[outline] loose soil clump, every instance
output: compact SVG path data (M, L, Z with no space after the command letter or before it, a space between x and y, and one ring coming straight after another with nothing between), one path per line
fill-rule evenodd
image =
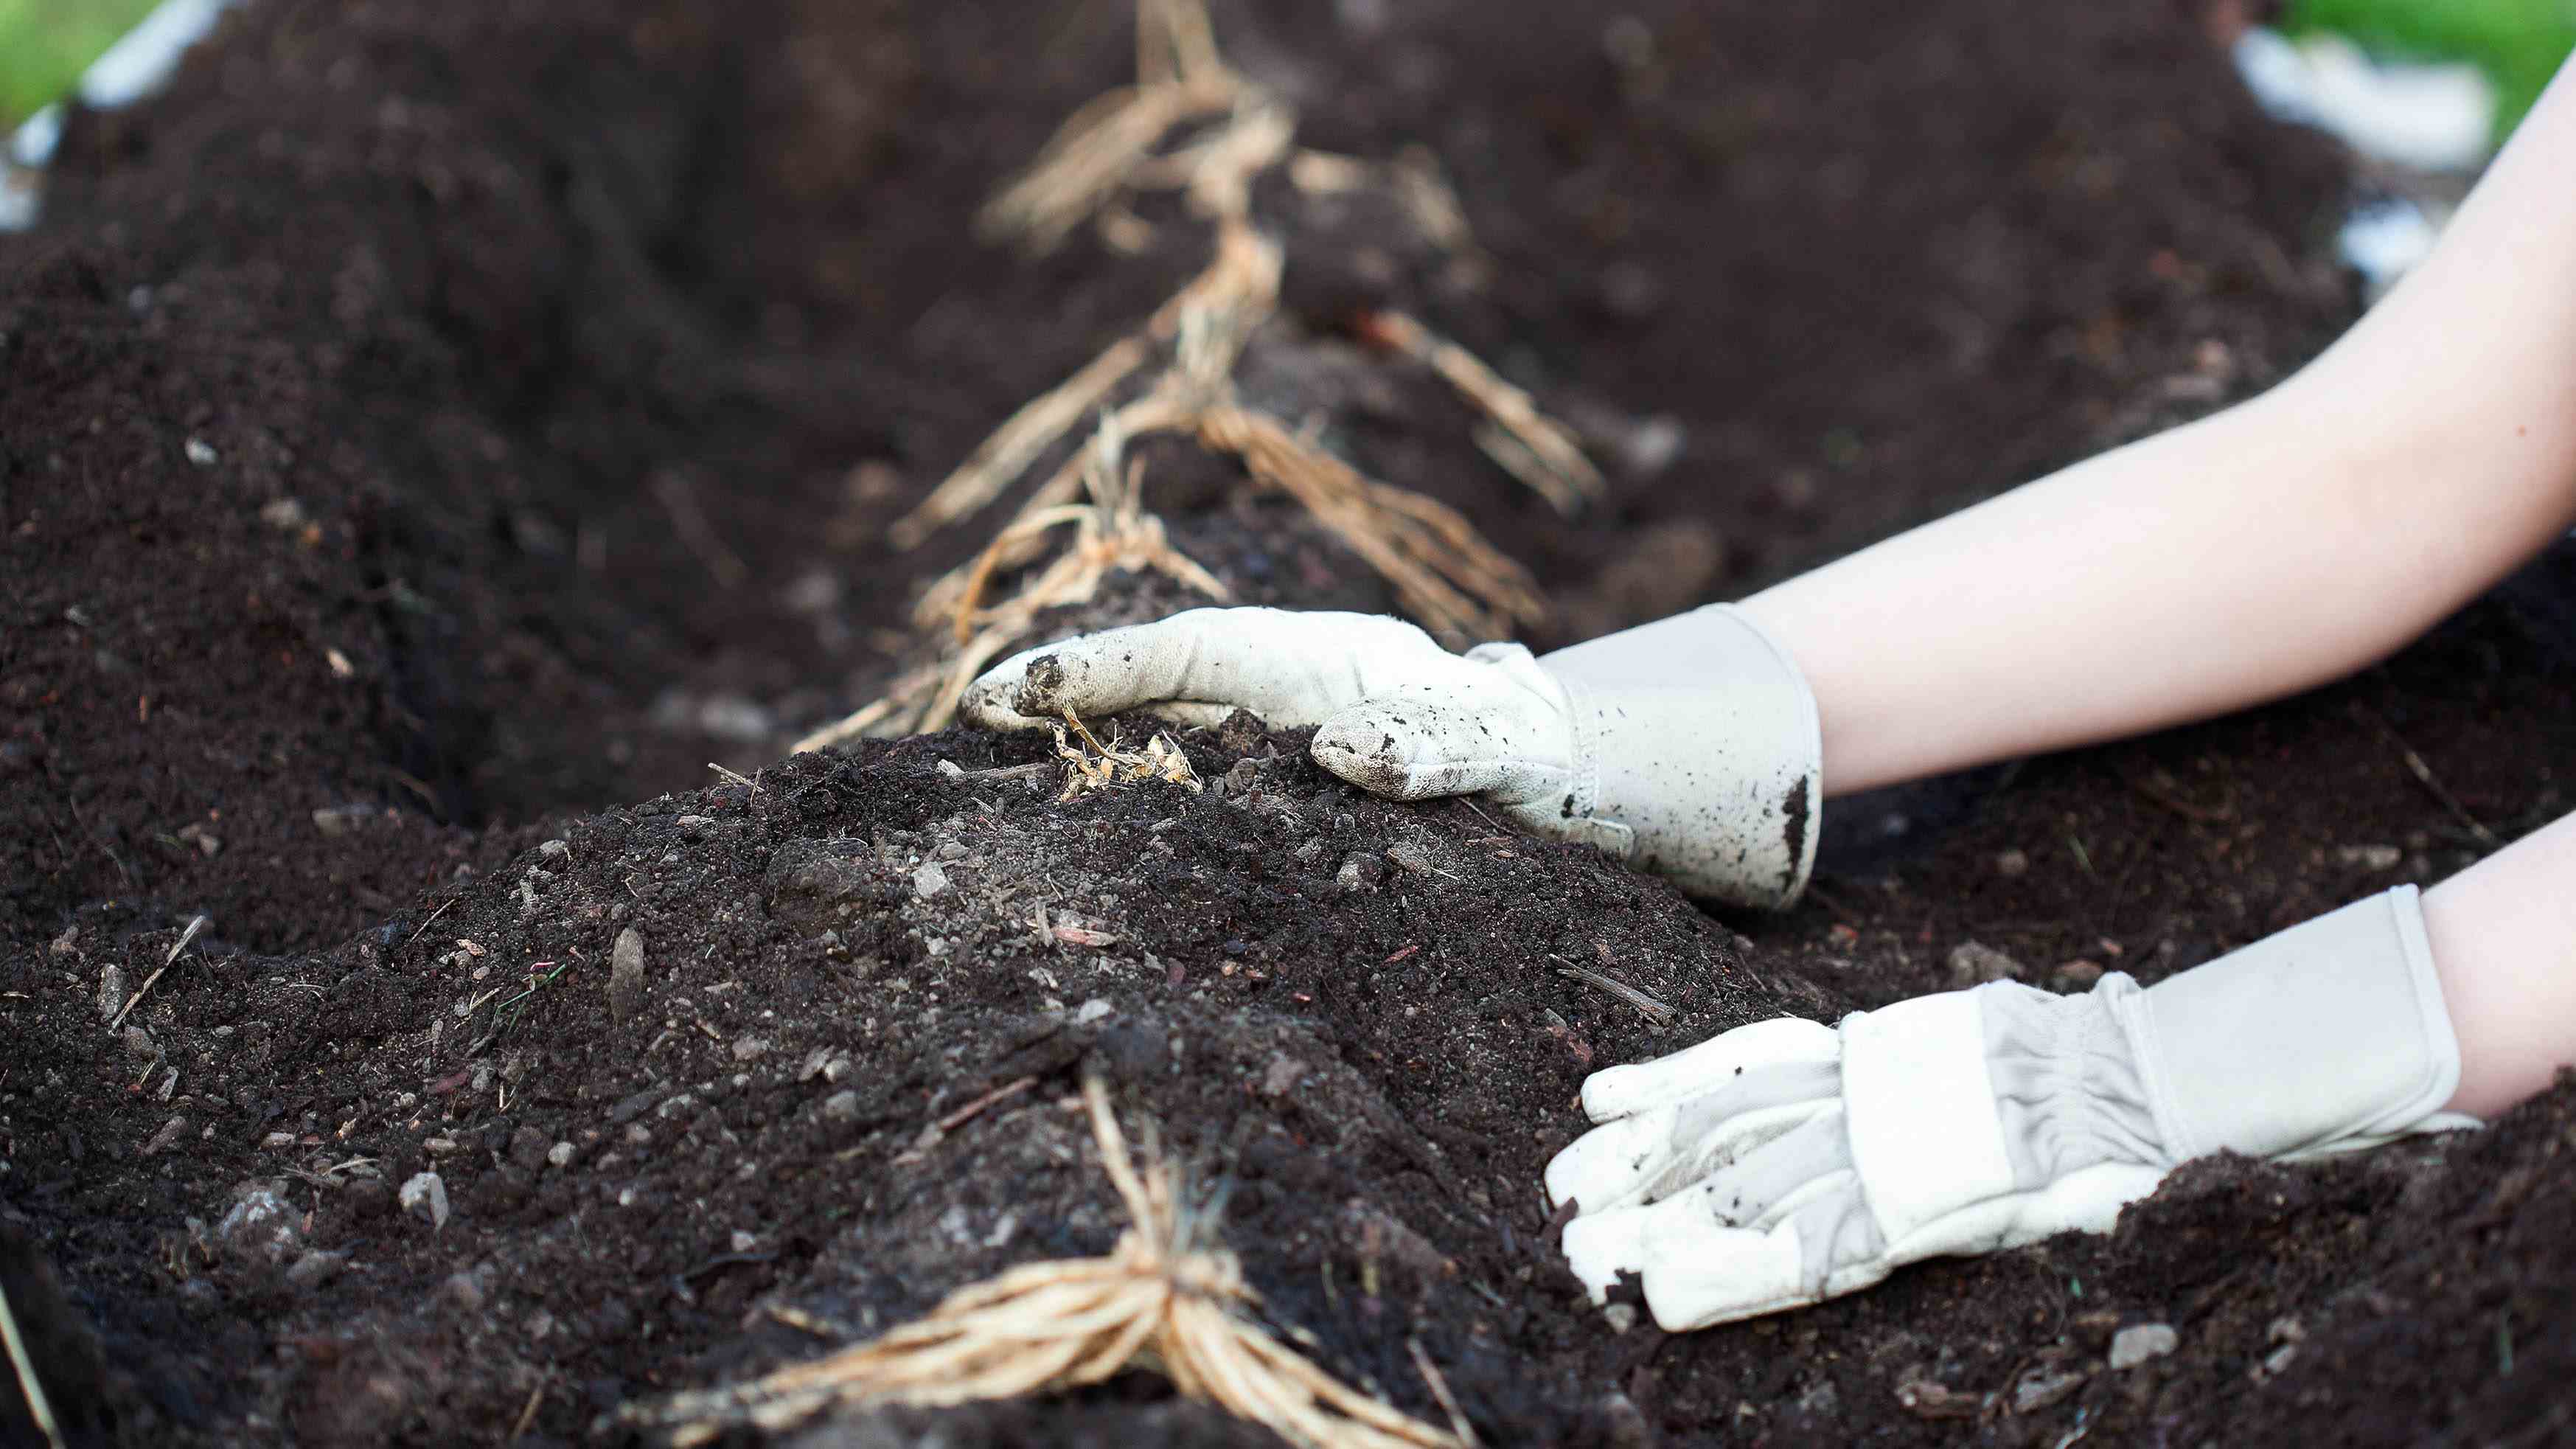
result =
M966 528L898 553L883 534L999 421L1129 329L1205 263L1202 232L1160 214L1132 256L1085 230L1043 260L964 243L981 200L1133 59L1116 6L1030 23L980 6L255 5L232 17L153 106L74 122L45 230L0 244L0 1024L0 1277L74 1442L573 1442L626 1406L748 1377L913 1319L957 1286L1028 1261L1106 1253L1124 1223L1078 1102L1088 1072L1228 1198L1222 1230L1273 1323L1329 1373L1439 1425L1427 1361L1489 1442L2405 1442L2552 1437L2576 1354L2576 1084L2480 1132L2308 1167L2195 1163L2105 1236L1921 1268L1814 1311L1677 1338L1581 1301L1536 1186L1585 1074L1778 1013L1832 1015L2001 973L2073 990L2113 967L2153 980L2398 879L2433 880L2567 809L2576 712L2565 551L2361 679L2241 718L1834 809L1839 851L1799 911L1724 923L1592 852L1512 835L1463 801L1397 806L1348 789L1251 719L1174 736L1205 789L1133 783L1065 799L1051 740L956 731L775 759L922 658L913 592L982 543ZM1362 156L1428 146L1472 222L1480 265L1398 249L1383 219L1298 214L1273 371L1355 465L1464 511L1556 599L1561 640L1730 594L2284 375L2350 320L2352 292L2323 258L2345 170L2319 139L2262 121L2194 25L2161 2L2054 11L1950 0L1875 26L1675 0L1611 24L1558 7L1219 7L1230 60L1299 104L1308 143ZM1434 383L1382 382L1349 318L1399 301L1572 422L1609 478L1608 502L1569 522L1466 443L1469 416ZM1178 447L1143 453L1175 543L1246 602L1384 609L1385 586L1333 539ZM840 1414L798 1430L804 1443L1253 1442L1267 1436L1136 1374L1062 1400ZM1160 576L1120 575L1054 633L1196 602ZM30 1432L0 1379L0 1438Z

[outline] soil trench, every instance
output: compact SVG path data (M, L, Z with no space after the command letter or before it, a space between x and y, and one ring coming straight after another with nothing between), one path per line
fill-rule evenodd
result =
M2576 1332L2576 1084L2475 1133L2297 1169L2223 1158L2186 1168L2109 1234L1923 1267L1817 1310L1678 1338L1589 1306L1555 1254L1538 1183L1586 1073L1784 1012L1825 1019L2001 970L2065 991L2119 968L2150 981L2398 880L2434 881L2569 808L2576 721L2576 553L2563 547L2415 647L2350 682L2231 720L1833 806L1817 886L1786 916L1719 920L1594 852L1517 836L1465 801L1399 806L1348 789L1255 720L1175 735L1206 790L1135 784L1061 800L1046 737L953 731L778 758L934 654L909 616L920 590L988 539L999 512L897 551L885 532L1008 415L1126 334L1207 263L1207 227L1160 198L1039 258L972 242L974 212L1080 105L1133 73L1126 7L466 0L430 9L265 0L233 13L150 105L71 120L42 229L0 246L0 1279L69 1443L573 1443L625 1405L744 1378L909 1320L955 1287L1028 1260L1106 1252L1123 1223L1077 1103L1088 1070L1228 1199L1224 1232L1266 1308L1330 1373L1440 1424L1426 1359L1487 1443L2541 1442L2563 1435ZM1473 232L1470 265L1379 211L1264 184L1252 208L1289 250L1279 312L1245 354L1245 393L1357 468L1460 510L1550 597L1543 646L1735 595L2098 449L2255 393L2317 352L2355 315L2329 245L2350 169L2328 142L2262 118L2185 7L2152 0L2062 10L1948 0L1871 18L1664 0L1610 20L1556 6L1214 7L1228 60L1298 108L1301 145L1383 161L1423 147ZM1394 595L1344 542L1191 443L1140 443L1146 503L1237 602L1382 610ZM829 1415L782 1436L810 1444L1276 1442L1140 1373L1061 1400ZM1568 519L1476 446L1473 412L1364 325L1393 306L1467 347L1579 435L1608 497ZM1166 575L1116 574L1044 634L1151 617L1203 600ZM2170 1352L2114 1370L2113 1338L2161 1326ZM0 1375L0 1443L42 1442ZM1606 975L1671 1008L1660 1022L1567 969Z

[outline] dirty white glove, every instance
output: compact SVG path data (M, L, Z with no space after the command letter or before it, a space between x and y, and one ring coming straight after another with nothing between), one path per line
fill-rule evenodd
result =
M1872 1285L1898 1266L1932 1256L1988 1252L2071 1230L2102 1231L2178 1163L2219 1150L2286 1159L2374 1146L2404 1134L2478 1125L2441 1109L2456 1088L2460 1060L2411 885L2325 915L2145 990L2117 972L2083 995L2063 997L2005 981L1846 1016L1839 1029L1788 1018L1754 1024L1653 1062L1602 1070L1584 1083L1583 1105L1599 1126L1557 1155L1545 1173L1550 1201L1577 1203L1563 1249L1597 1301L1633 1273L1659 1325L1675 1332L1810 1303Z
M1072 711L1088 717L1149 706L1184 723L1216 723L1240 706L1279 728L1319 726L1311 750L1319 765L1365 789L1400 800L1474 793L1535 834L1586 842L1714 900L1770 909L1793 901L1807 881L1820 822L1820 744L1814 700L1793 661L1744 614L1720 604L1539 657L1517 644L1488 644L1455 656L1410 624L1381 616L1252 608L1202 609L1025 651L978 678L963 698L964 717L991 728L1028 727Z

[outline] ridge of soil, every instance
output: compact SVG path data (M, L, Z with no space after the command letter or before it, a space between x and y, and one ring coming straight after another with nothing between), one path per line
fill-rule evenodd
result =
M1167 216L1138 258L1083 237L1039 261L962 244L981 198L1129 63L1120 7L1072 8L1042 24L975 6L458 3L431 11L271 0L233 15L153 105L72 122L44 230L0 245L0 1098L0 1277L82 1442L570 1442L624 1404L809 1357L1019 1261L1104 1251L1120 1225L1069 1094L1087 1066L1232 1193L1226 1235L1275 1319L1311 1332L1323 1366L1437 1422L1416 1341L1492 1442L2491 1442L2564 1433L2576 1085L2476 1133L2312 1167L2195 1163L2106 1236L1922 1268L1814 1311L1678 1338L1604 1323L1554 1258L1536 1185L1585 1072L1783 1011L1822 1017L1948 986L1971 940L2061 990L2108 966L2153 980L2398 879L2433 880L2569 808L2576 556L2563 548L2428 640L2352 682L2240 718L1833 808L1840 849L1799 911L1722 923L1594 853L1513 837L1461 802L1399 807L1348 790L1248 722L1181 737L1209 791L1148 785L1057 802L1055 782L958 774L1043 759L1043 740L956 732L771 763L778 741L861 700L912 651L911 591L973 546L972 527L900 557L877 534L995 423L1147 312L1203 262L1201 234ZM1561 521L1479 456L1412 382L1331 395L1335 442L1368 470L1464 509L1560 599L1567 639L1737 593L2081 454L2259 390L2331 340L2354 304L2324 245L2347 170L2321 139L2263 121L2186 15L2148 0L2060 12L1951 0L1872 21L1672 0L1611 26L1560 7L1218 7L1231 58L1300 104L1308 143L1368 156L1419 140L1458 188L1490 264L1468 276L1402 252L1367 218L1297 217L1281 368L1333 358L1354 307L1401 301L1538 393L1609 465L1611 503ZM1070 1400L832 1416L805 1443L1248 1442L1265 1436L1135 1375ZM1281 509L1179 467L1173 536L1251 602L1382 608L1364 567ZM1125 578L1056 631L1164 612L1173 589ZM1609 973L1676 1009L1660 1029L1563 966ZM2111 1336L2161 1322L2175 1350L2115 1372ZM32 1431L0 1391L0 1444Z

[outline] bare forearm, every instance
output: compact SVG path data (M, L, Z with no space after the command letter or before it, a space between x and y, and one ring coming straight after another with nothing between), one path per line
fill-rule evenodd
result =
M2432 954L2461 1054L2462 1072L2449 1109L2487 1118L2543 1090L2559 1067L2576 1064L2576 891L2576 814L2549 825L2425 893L2423 909Z
M2302 691L2382 658L2482 591L2576 519L2576 234L2576 81L2563 75L2456 219L2436 255L2319 362L2268 395L2196 424L2130 445L1776 587L1744 602L1800 663L1820 702L1827 792L1837 794L1997 759L2144 732Z

